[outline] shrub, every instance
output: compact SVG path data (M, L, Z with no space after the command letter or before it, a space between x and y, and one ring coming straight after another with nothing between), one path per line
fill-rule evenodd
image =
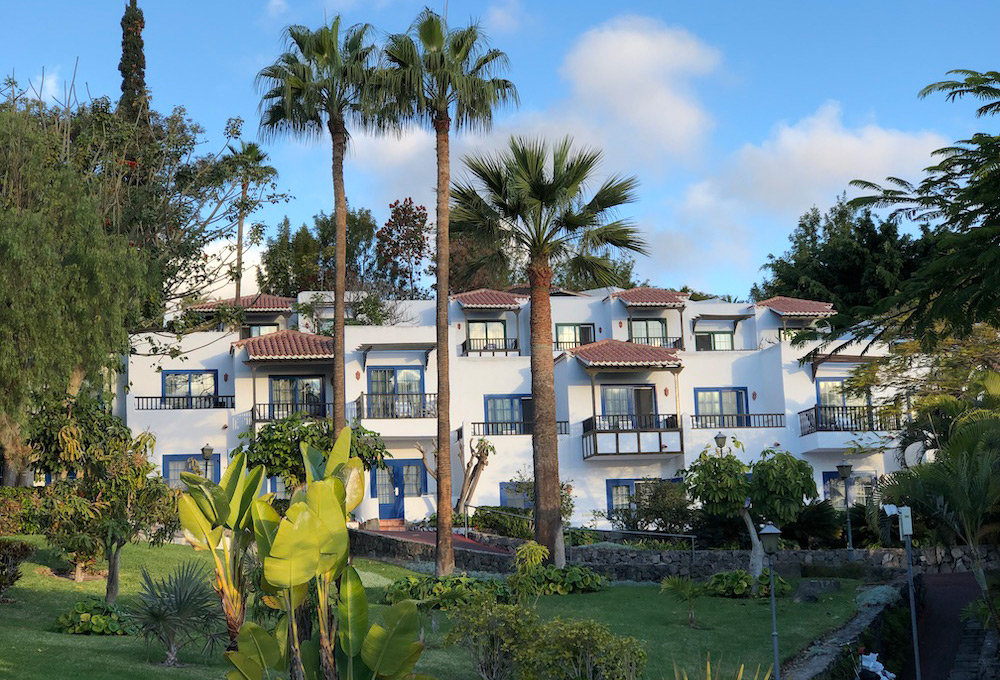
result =
M446 644L458 644L470 654L477 672L482 680L509 680L515 677L518 666L519 657L535 640L538 630L537 617L532 611L520 606L509 604L501 604L491 598L480 598L469 605L456 609L453 615L454 625L446 639Z
M636 540L625 540L622 545L640 550L656 550L660 551L669 550L680 550L687 551L691 550L691 541L683 539L669 540L643 538Z
M688 531L692 518L692 512L689 499L683 484L664 480L646 482L641 487L641 492L634 495L635 511L639 525L644 527L644 530L652 530L670 533L684 533Z
M142 572L142 588L137 602L129 611L135 623L147 641L154 639L162 643L166 649L165 666L174 666L177 662L177 656L181 648L193 642L203 639L207 641L207 648L218 639L218 628L222 618L218 598L209 583L207 568L196 562L187 562L180 565L163 580L154 580L144 568Z
M72 634L95 635L135 635L138 631L124 609L116 605L108 605L102 598L92 596L76 603L72 610L61 615L57 620L57 624L61 632Z
M508 577L508 582L514 592L521 596L564 595L576 593L598 592L608 585L608 578L587 567L573 565L561 568L550 565L537 567Z
M646 654L637 639L630 637L621 637L613 635L608 628L594 621L586 620L575 621L556 618L534 630L534 642L526 648L521 658L523 680L636 680L642 676L646 661Z
M527 540L533 539L533 532L531 519L533 512L530 508L516 508L501 506L479 506L472 516L471 525L480 532ZM510 515L520 515L516 517Z
M27 542L3 540L0 544L0 600L8 589L14 585L22 576L20 565L34 553L34 547Z
M696 628L695 617L695 603L704 590L702 585L689 578L678 576L668 576L662 580L660 592L667 594L677 601L687 606L688 610L689 627Z
M674 664L675 680L696 680L700 678L704 678L704 680L722 680L720 664L716 664L716 668L714 673L712 669L711 655L709 654L706 660L706 664L704 668L704 675L689 675L686 669L681 670ZM726 678L732 677L735 680L770 680L772 673L772 667L770 667L762 673L762 669L760 665L756 667L753 677L750 677L748 668L741 664L732 676L727 675Z
M32 517L37 495L33 489L21 487L8 487L0 486L0 536L19 534L29 534L38 533L38 527Z
M463 575L437 576L412 576L399 579L386 588L385 599L388 604L394 604L406 600L416 600L428 609L447 609L456 607L460 608L488 596L499 602L509 602L512 598L511 590L505 582L495 579L478 579Z
M805 505L796 520L782 527L782 537L795 542L802 548L807 549L843 547L845 540L843 534L845 523L845 519L842 513L838 513L829 500L818 501L814 500Z
M744 570L736 570L716 573L710 578L705 587L707 593L714 596L733 598L748 598L752 597L754 581L753 575ZM775 597L781 597L791 592L791 585L779 575L775 575ZM757 596L762 597L769 596L769 570L765 568L758 580L759 587Z

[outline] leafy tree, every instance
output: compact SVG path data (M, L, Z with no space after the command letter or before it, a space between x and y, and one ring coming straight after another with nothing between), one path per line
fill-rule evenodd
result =
M281 477L288 489L294 489L305 481L305 470L303 466L300 447L305 444L324 451L330 451L334 443L336 431L331 419L307 419L301 414L294 414L288 417L268 423L256 433L248 431L239 435L243 442L236 451L245 451L249 464L264 465L270 474ZM384 457L391 457L379 435L356 424L353 430L351 455L360 459L366 470L385 467Z
M119 65L119 70L122 76L121 95L118 106L118 113L133 122L148 122L148 99L145 78L145 60L142 33L144 26L144 18L142 10L138 8L136 0L130 0L121 20L122 34L122 55Z
M607 260L610 270L608 279L603 283L599 281L590 273L586 271L574 271L567 260L555 263L553 267L553 285L572 291L581 291L610 285L627 289L647 285L648 281L640 282L634 274L635 259L627 254L617 255L613 252L603 253Z
M565 263L569 270L609 284L614 271L605 256L594 254L615 251L644 252L644 244L630 220L615 217L616 210L635 200L636 177L611 176L590 192L588 185L596 181L595 174L603 154L597 150L575 150L569 137L550 147L545 141L511 138L508 149L493 155L471 156L464 159L472 181L453 186L455 232L468 236L478 248L479 257L468 264L472 267L504 269L514 256L526 260L531 304L530 332L532 394L536 419L532 434L535 485L535 522L536 540L547 547L557 566L562 566L564 555L559 504L558 452L550 296L553 263Z
M779 295L831 302L840 313L850 315L856 308L867 308L898 292L902 282L913 273L926 257L926 240L900 234L897 222L890 220L877 220L869 210L855 207L842 194L833 207L823 215L814 207L800 218L797 226L789 237L791 248L781 256L769 255L764 268L770 275L752 288L751 297L757 301Z
M349 124L367 125L375 97L371 85L376 50L370 39L371 29L366 23L347 29L341 41L341 20L338 14L331 23L313 31L299 25L286 28L287 51L258 74L257 80L263 91L261 105L261 130L270 135L314 136L327 131L331 139L335 229L334 306L333 419L338 429L346 423L345 408L344 341L347 235L347 206L343 167L349 135Z
M924 170L924 177L918 184L890 176L884 185L858 179L851 184L872 193L851 202L856 206L892 209L891 217L928 225L929 252L915 272L901 284L900 290L863 311L872 320L842 331L873 339L902 336L918 338L927 349L935 345L943 338L968 336L980 322L1000 329L1000 172L1000 136L980 132L933 153L937 162ZM983 73L963 70L951 71L962 79L937 82L921 90L920 97L942 92L952 101L968 96L985 102L977 111L978 116L995 115L1000 109L1000 73L994 71Z
M479 269L469 266L470 262L476 260L479 256L478 248L471 238L458 233L452 232L450 236L450 267L449 280L451 293L455 293L483 288L498 290L504 290L512 286L519 277L518 273L521 269L516 266L514 270L506 269Z
M517 102L516 89L511 82L498 76L507 68L507 54L490 48L477 24L452 31L444 18L427 8L417 16L408 33L389 36L384 51L387 68L381 74L380 83L396 106L398 117L431 127L435 135L437 175L436 190L436 257L435 262L437 347L446 347L449 342L448 304L450 263L449 259L450 185L450 131L453 123L456 129L489 129L494 109L508 102ZM438 456L437 485L438 516L436 574L444 576L453 572L451 455ZM438 439L450 452L451 432L450 421L449 352L436 352L438 383Z
M412 198L408 197L402 201L397 200L390 205L390 217L383 227L377 232L376 259L379 269L384 271L390 288L396 297L406 299L418 299L423 294L417 286L416 280L420 273L422 263L429 254L429 240L430 230L427 211L423 205L415 205Z
M734 456L730 447L725 453L713 454L707 448L683 473L684 483L692 499L698 501L706 514L723 517L739 516L746 528L751 542L750 571L754 578L753 593L757 588L757 579L763 571L763 548L758 536L756 522L762 520L772 521L779 525L792 522L798 517L806 501L818 496L811 465L787 452L765 449L758 460L749 465ZM732 446L742 450L743 445L733 437Z
M64 476L68 473L81 474L86 463L83 458L86 452L102 446L109 440L124 440L130 436L130 431L124 422L112 413L105 395L86 389L74 397L42 389L33 396L34 405L25 429L25 440L34 453L34 470L54 476Z

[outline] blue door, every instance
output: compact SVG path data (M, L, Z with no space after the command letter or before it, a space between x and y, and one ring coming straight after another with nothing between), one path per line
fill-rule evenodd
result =
M404 498L409 497L417 497L427 493L426 470L421 460L386 460L386 469L375 469L372 481L372 495L379 500L379 519L404 519Z

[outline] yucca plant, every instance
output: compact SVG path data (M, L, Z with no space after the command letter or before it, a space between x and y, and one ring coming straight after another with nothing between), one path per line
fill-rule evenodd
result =
M163 580L153 579L146 570L142 569L142 589L137 603L130 608L129 614L147 641L158 640L166 647L165 666L176 666L179 651L190 643L205 640L207 650L226 637L222 625L223 618L218 599L208 580L209 570L199 563L191 561L181 564Z
M688 607L689 626L696 629L695 614L695 603L704 591L703 585L696 582L692 579L679 576L668 576L662 580L660 592L665 593Z
M761 676L761 668L759 664L751 677L745 666L741 664L734 675L722 676L722 669L720 664L716 664L714 674L710 654L706 658L705 672L704 676L700 676L689 675L686 669L679 669L675 661L674 666L675 680L720 680L724 677L729 680L770 680L772 671L771 666Z

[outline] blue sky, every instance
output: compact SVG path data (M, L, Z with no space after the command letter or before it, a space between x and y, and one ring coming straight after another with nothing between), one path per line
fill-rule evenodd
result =
M627 211L644 231L652 255L638 261L638 274L661 286L691 286L745 297L768 253L783 251L798 216L814 204L825 210L852 178L915 177L928 163L928 152L988 124L974 119L972 104L917 99L918 89L954 68L998 69L995 31L1000 22L1000 2L887 2L530 2L526 0L450 0L447 16L453 25L479 19L495 46L508 52L522 106L499 115L492 133L455 139L453 173L461 174L460 154L497 147L512 133L558 138L569 133L579 142L605 149L605 172L637 174L642 199ZM406 0L245 0L241 1L139 0L146 16L146 76L156 109L181 105L206 128L213 149L222 143L223 124L231 115L245 118L247 137L256 136L258 98L254 75L281 52L283 27L294 22L314 26L339 12L347 23L367 21L385 33L403 31L425 3ZM47 73L46 96L59 92L79 59L76 85L83 94L119 96L120 0L28 2L0 0L5 27L0 66L24 83ZM408 196L433 206L434 154L431 133L415 129L400 139L355 135L345 169L350 204L371 208L381 223L391 200ZM267 209L260 218L273 226L287 213L295 225L332 206L328 142L282 140L264 145L280 174L279 185L295 197L289 204ZM443 0L430 5L443 12Z

